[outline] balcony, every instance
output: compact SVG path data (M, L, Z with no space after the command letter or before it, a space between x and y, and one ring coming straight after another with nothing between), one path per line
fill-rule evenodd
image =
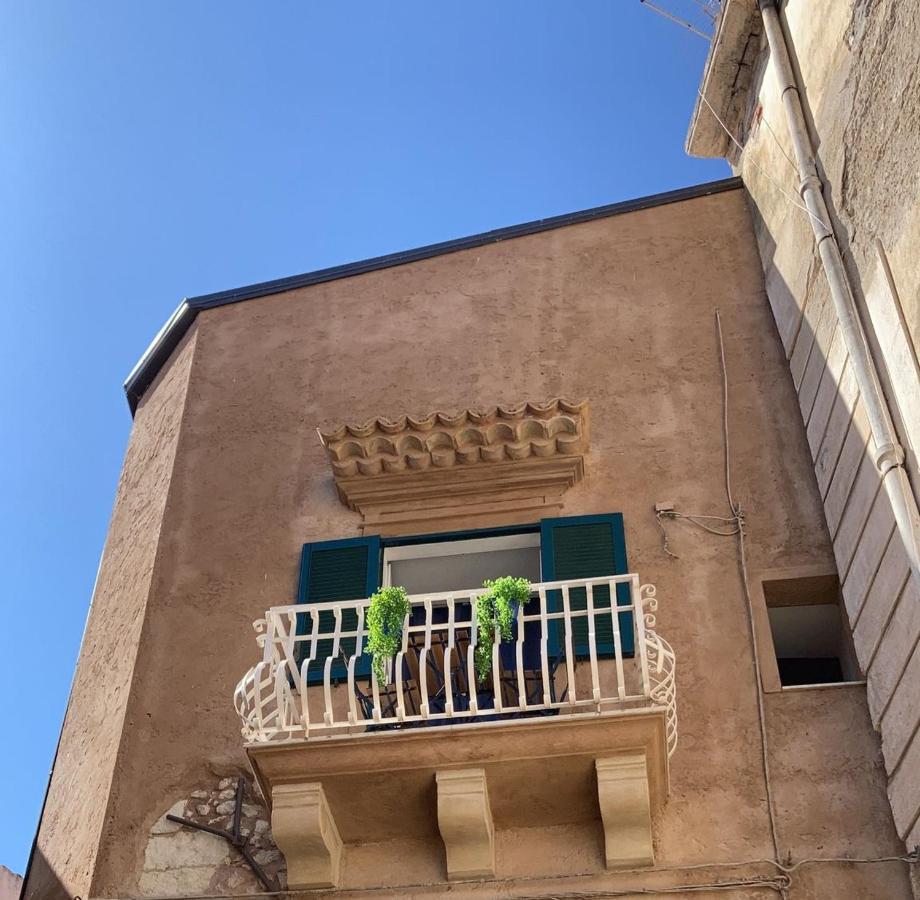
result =
M608 867L651 864L651 816L668 794L668 759L678 743L673 649L655 632L656 589L631 575L534 583L530 601L517 610L511 641L502 641L496 628L488 677L477 679L475 602L482 590L412 596L399 650L387 667L387 685L369 676L365 622L369 600L274 607L254 624L263 659L237 684L235 702L253 769L273 812L273 831L287 858L291 886L333 886L339 883L342 844L392 839L395 815L409 838L439 830L445 846L448 878L487 877L495 872L494 829L549 826L561 823L599 821L604 829Z

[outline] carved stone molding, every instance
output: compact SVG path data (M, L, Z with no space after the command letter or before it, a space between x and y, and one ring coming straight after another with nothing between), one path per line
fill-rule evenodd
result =
M651 808L648 773L644 749L635 752L597 759L595 763L598 789L598 798L604 828L606 867L612 869L654 865L654 855L651 826Z
M489 800L485 771L481 768L471 769L436 771L438 824L446 851L448 880L495 877L494 825Z
M492 521L521 521L561 506L561 494L584 476L583 456L589 445L588 403L556 399L543 404L527 403L512 407L500 406L486 411L466 410L456 414L436 412L420 418L405 416L395 420L376 418L362 425L345 425L320 433L342 502L365 517L364 527L390 534L445 526L447 519L459 523L486 516Z
M343 842L331 813L322 785L318 783L276 784L272 789L272 828L277 845L285 855L289 888L311 888L336 887L339 882Z

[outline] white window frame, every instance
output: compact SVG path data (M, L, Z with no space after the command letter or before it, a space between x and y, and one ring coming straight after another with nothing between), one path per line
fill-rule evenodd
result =
M541 536L539 531L518 534L453 540L385 547L383 551L383 564L382 583L384 587L392 586L391 577L391 562L399 560L416 559L440 556L448 556L536 547L541 547Z

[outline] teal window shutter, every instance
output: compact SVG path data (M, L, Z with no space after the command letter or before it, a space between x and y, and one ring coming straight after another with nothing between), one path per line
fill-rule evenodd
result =
M380 540L378 536L363 537L303 544L297 602L306 605L324 602L362 599L370 596L379 588L381 563ZM318 633L331 635L318 641L316 655L307 674L308 684L322 683L325 660L333 648L334 614L327 611L319 614ZM311 613L297 615L297 633L302 636L312 633L313 624ZM355 666L355 675L366 676L370 675L370 657L362 653ZM357 613L349 610L343 616L341 629L355 631L357 624ZM344 679L347 675L346 668L339 657L333 665L332 674L335 679ZM350 638L341 640L340 649L348 656L354 654L356 639ZM302 641L298 646L298 665L308 653L308 644Z
M555 581L628 573L622 513L600 515L547 519L541 521L541 567L543 581ZM614 646L612 618L610 613L595 613L595 629L598 656L614 656ZM580 657L589 655L587 617L581 615L572 622L573 652ZM634 640L632 613L627 611L618 614L618 619L623 656L633 656ZM575 611L587 609L587 591L583 588L570 590L570 608ZM609 588L594 588L593 596L595 610L610 609ZM617 605L628 605L631 601L630 584L616 585ZM550 649L558 654L561 641L561 626L557 625L550 630ZM551 591L547 598L550 611L562 610L561 591Z

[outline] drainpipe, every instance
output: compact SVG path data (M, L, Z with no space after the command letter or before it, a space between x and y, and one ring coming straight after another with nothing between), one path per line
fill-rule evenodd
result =
M779 17L777 0L758 0L770 52L770 60L781 90L788 128L792 141L800 179L799 192L809 213L818 249L843 337L866 410L875 447L874 459L893 510L898 529L908 556L912 574L920 584L920 512L904 466L904 451L897 437L864 332L822 191L823 186L816 167L814 150L806 125L800 94Z

